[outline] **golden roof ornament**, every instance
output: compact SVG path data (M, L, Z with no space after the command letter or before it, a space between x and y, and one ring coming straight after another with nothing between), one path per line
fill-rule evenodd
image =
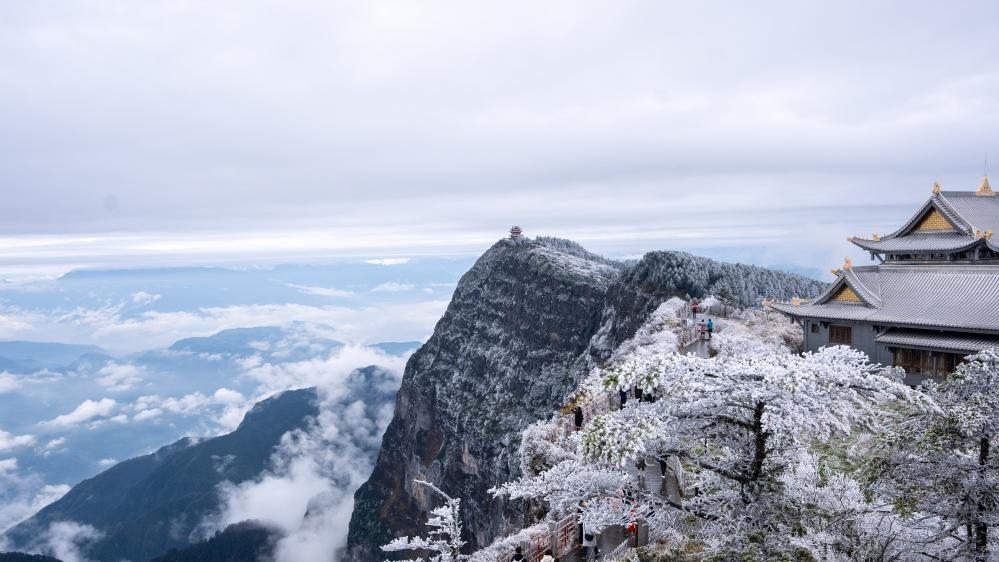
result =
M940 194L941 190L941 185L939 181L935 181L933 187L932 194L936 195Z
M991 239L991 238L993 235L993 231L991 230L987 230L984 234L984 238L987 240Z
M984 176L978 189L976 192L976 196L996 196L996 193L992 189L990 185L988 175Z
M848 242L853 242L853 241L855 237L853 236L848 236L847 239Z
M796 296L792 298L791 304L796 307L800 307L802 303L802 300L798 297Z
M873 241L877 241L876 242L881 240L881 236L877 233L873 233L872 236Z
M843 270L851 270L852 268L852 262L849 257L845 257L844 260Z
M839 268L834 268L830 270L833 275L835 276L839 276L842 270Z
M984 234L980 229L975 229L974 234L974 238L979 239L977 238L982 238Z

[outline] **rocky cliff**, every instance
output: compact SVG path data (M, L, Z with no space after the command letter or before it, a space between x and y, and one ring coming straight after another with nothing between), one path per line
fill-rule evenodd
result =
M486 490L517 476L518 462L515 456L520 431L533 421L549 417L590 368L635 331L661 302L672 296L702 296L724 291L737 304L758 303L764 296L784 298L814 295L823 287L819 282L798 276L748 266L725 264L676 252L652 252L636 263L627 265L605 260L564 239L502 240L487 251L459 283L451 303L428 342L410 358L397 399L394 416L386 432L373 475L356 493L348 540L348 558L359 561L382 560L378 547L399 534L420 534L426 513L438 503L412 482L422 478L439 484L445 492L461 498L468 548L478 548L525 522L522 505L493 499Z

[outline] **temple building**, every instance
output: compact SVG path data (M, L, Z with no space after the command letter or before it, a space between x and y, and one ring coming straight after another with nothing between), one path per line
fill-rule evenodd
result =
M842 268L832 270L837 279L820 295L811 301L795 299L788 303L768 302L764 304L800 322L804 330L804 351L812 351L827 345L848 345L868 354L872 362L903 367L909 384L951 372L965 356L999 344L999 237L993 238L993 232L999 230L999 200L985 176L977 191L944 191L935 183L931 197L903 226L891 234L861 238L852 237L847 240L870 253L874 266L854 267L848 258Z

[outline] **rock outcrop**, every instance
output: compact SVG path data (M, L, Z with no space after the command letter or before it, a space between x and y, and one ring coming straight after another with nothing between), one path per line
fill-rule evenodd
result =
M420 534L427 512L439 503L412 481L419 478L437 483L446 492L461 499L468 549L478 548L526 522L522 504L493 498L486 490L518 476L519 464L516 453L520 432L532 422L550 417L586 373L620 343L630 337L660 303L673 296L701 296L723 292L736 304L756 304L764 296L784 298L817 294L822 284L804 277L748 266L725 264L677 252L655 252L632 264L617 263L592 254L570 241L542 238L502 240L489 249L460 280L452 301L429 341L410 358L373 474L357 492L349 532L347 558L361 562L383 559L378 547L396 536Z

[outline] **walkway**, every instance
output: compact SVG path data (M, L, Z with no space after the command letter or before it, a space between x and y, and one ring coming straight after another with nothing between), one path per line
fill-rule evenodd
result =
M706 358L710 358L709 340L698 338L681 350L682 353L693 354L699 357ZM725 322L717 317L711 317L714 325L714 333L718 333L724 330L725 326ZM697 314L694 318L694 323L696 327L702 318L707 322L707 318L702 314Z

